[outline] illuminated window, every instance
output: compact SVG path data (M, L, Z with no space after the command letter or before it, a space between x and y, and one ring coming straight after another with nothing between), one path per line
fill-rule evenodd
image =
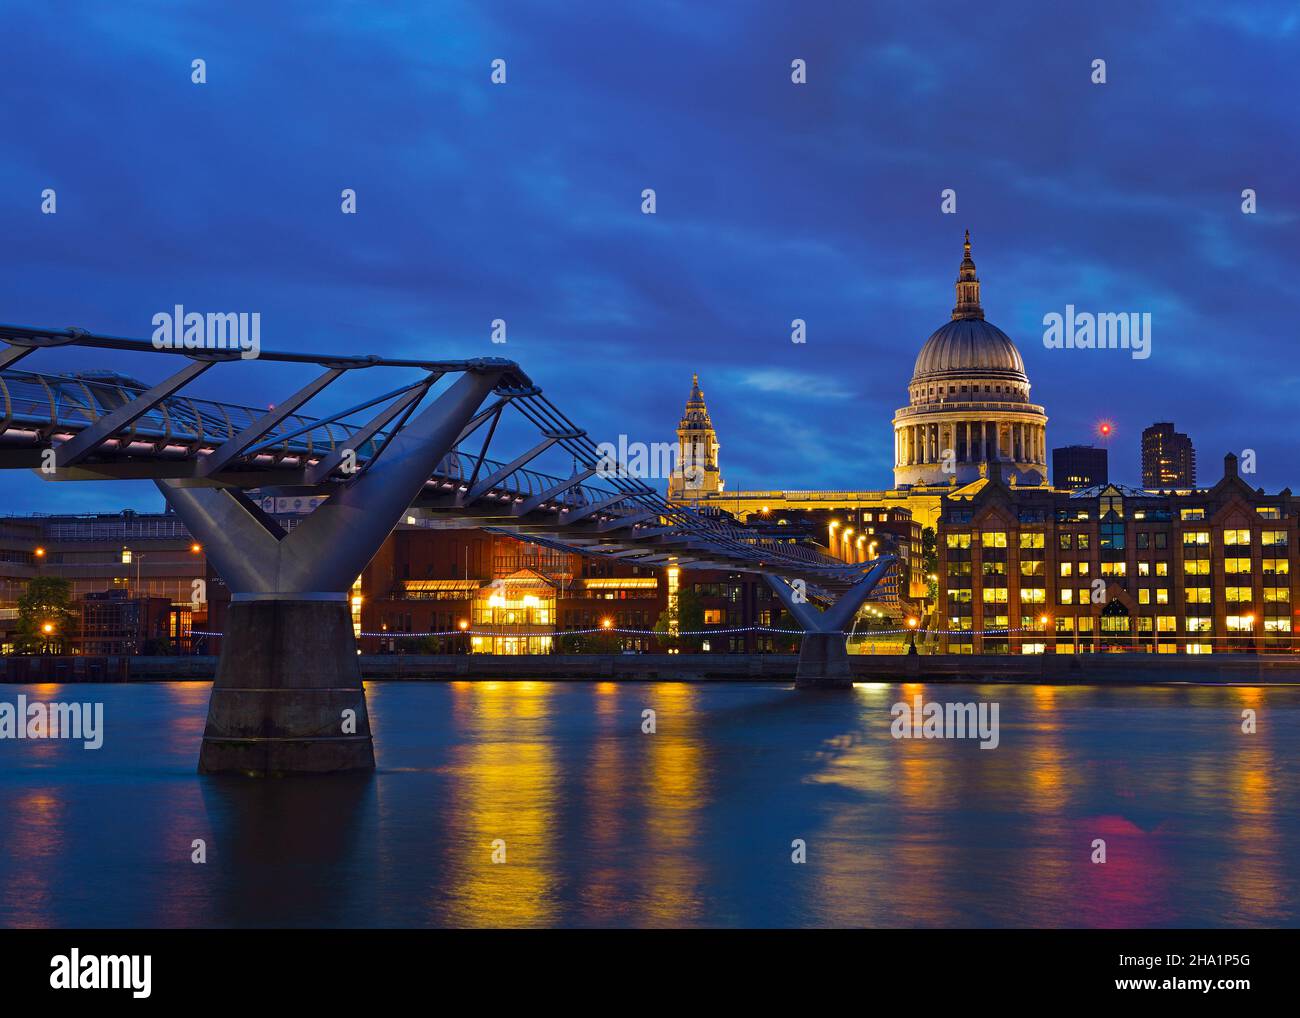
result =
M1006 532L984 532L981 536L981 543L984 548L1007 548L1007 536Z
M1250 544L1250 531L1245 529L1235 529L1233 530L1225 530L1223 536L1223 542L1225 546L1241 546Z

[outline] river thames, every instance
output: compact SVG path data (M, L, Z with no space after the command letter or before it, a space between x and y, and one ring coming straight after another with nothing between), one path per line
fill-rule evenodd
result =
M807 694L770 684L494 682L368 682L378 770L368 776L269 780L200 777L195 772L210 684L5 686L0 701L103 702L105 742L97 751L69 741L0 740L0 927L442 926L800 926L967 927L1300 926L1300 690L1287 688L867 684L841 694ZM919 695L926 701L998 703L1000 732L995 750L970 739L894 739L890 709ZM1246 710L1255 711L1257 732L1241 731ZM1106 863L1091 862L1098 839L1105 842ZM193 862L195 840L203 841L207 862ZM654 734L643 731L646 709L654 711ZM791 861L801 840L807 862Z

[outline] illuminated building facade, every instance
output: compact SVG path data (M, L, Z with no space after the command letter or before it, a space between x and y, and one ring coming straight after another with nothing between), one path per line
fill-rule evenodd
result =
M42 576L58 577L69 582L73 608L93 638L88 644L76 634L67 634L73 653L123 653L119 650L90 649L152 642L157 648L164 637L173 652L184 653L190 651L190 628L203 629L207 621L207 604L195 604L195 581L206 579L206 558L178 517L171 513L140 513L128 510L118 513L9 517L0 519L0 651L12 652L12 635L17 623L17 604L32 579ZM169 606L167 624L160 628L155 619L159 602ZM134 613L144 620L142 629L129 622Z
M361 648L368 653L453 653L535 654L577 652L650 652L659 649L653 630L678 590L689 589L699 594L709 616L704 627L719 629L719 637L705 639L710 652L770 650L761 634L721 634L735 624L751 626L780 606L758 576L721 571L637 566L563 552L475 529L401 525L389 536L362 575L360 590Z
M1190 489L1195 487L1196 466L1194 446L1186 434L1177 432L1172 422L1157 422L1142 432L1142 467L1143 487L1153 491L1177 489Z
M943 500L939 537L939 617L950 634L940 638L941 649L955 653L1089 653L1127 650L1174 654L1292 651L1296 596L1293 582L1300 504L1288 490L1274 496L1253 490L1238 476L1236 456L1229 454L1222 479L1210 489L1183 494L1155 494L1110 483L1070 493L1018 488L1003 481L998 473L957 490Z

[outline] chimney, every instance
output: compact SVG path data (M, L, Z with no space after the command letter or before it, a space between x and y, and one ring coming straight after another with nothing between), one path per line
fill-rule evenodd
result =
M1238 478L1238 457L1234 454L1230 452L1224 457L1224 478Z

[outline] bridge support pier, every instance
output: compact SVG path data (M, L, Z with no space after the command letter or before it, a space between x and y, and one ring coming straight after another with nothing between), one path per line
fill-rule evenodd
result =
M805 601L796 601L792 587L782 577L764 573L765 579L804 631L797 665L795 689L850 689L853 683L844 629L896 561L893 556L879 558L869 571L825 611L820 612Z
M370 727L349 607L345 600L324 601L260 600L231 602L197 769L202 773L236 773L261 776L374 769L374 757Z
M850 688L853 683L845 637L840 633L829 634L806 632L802 639L796 672L795 687L809 689L831 689Z
M207 554L233 594L212 694L199 763L199 773L261 776L374 770L374 751L347 592L499 380L502 362L485 361L468 371L438 399L393 436L382 452L288 533L240 491L162 479L156 483Z

